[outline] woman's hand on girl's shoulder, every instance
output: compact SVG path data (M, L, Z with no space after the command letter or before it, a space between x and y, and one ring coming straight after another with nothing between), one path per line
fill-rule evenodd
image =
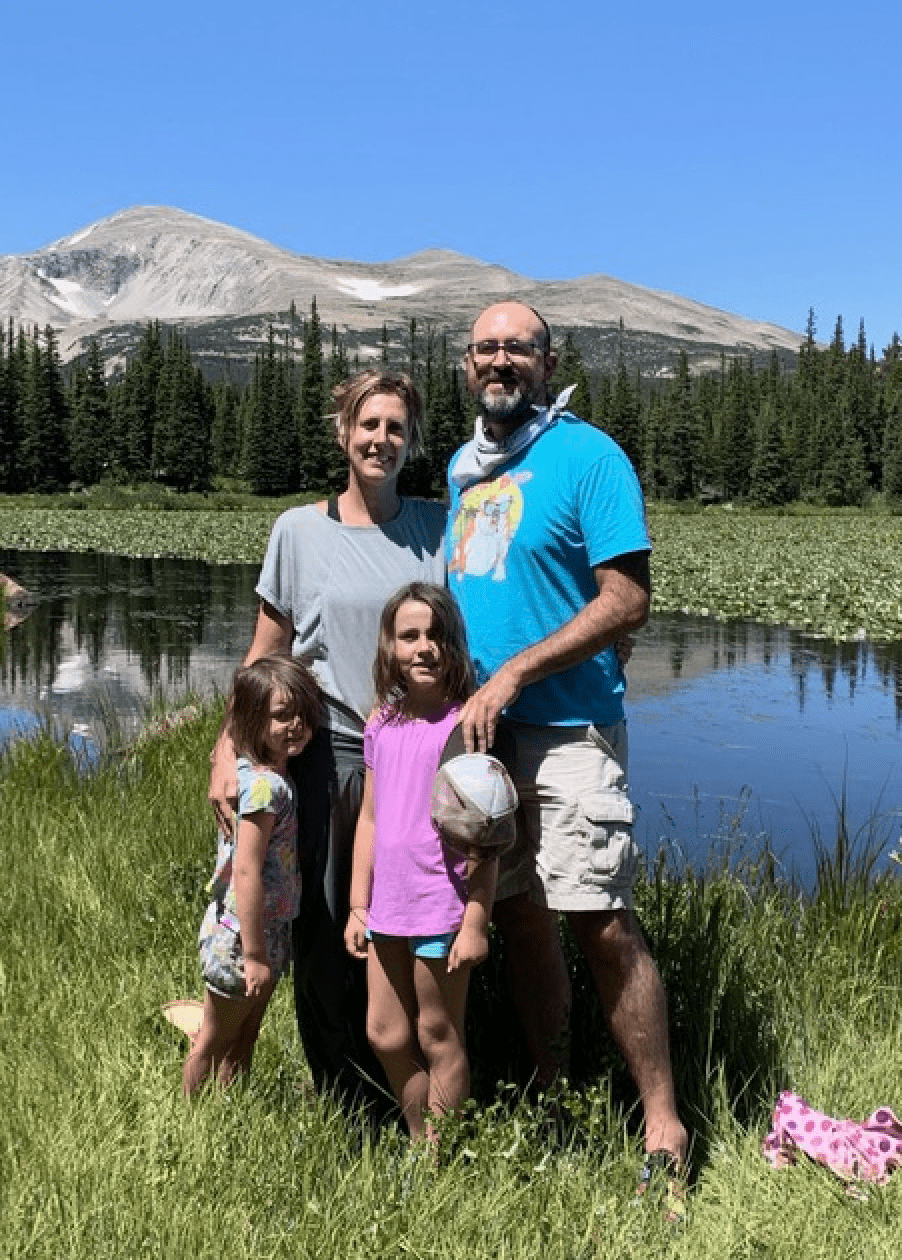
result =
M238 803L237 762L231 740L224 734L218 741L211 755L211 774L208 798L213 808L219 828L227 837L233 834L233 809Z
M344 934L345 946L351 956L360 959L366 958L368 943L366 935L368 913L359 909L351 909Z

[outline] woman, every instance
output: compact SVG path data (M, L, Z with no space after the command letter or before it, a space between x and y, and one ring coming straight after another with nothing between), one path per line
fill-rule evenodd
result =
M288 510L277 520L271 535L257 588L261 603L254 636L244 664L271 653L290 651L311 668L325 696L324 725L295 771L299 794L302 901L294 932L294 980L298 1027L316 1087L335 1089L349 1102L387 1097L387 1089L367 1087L384 1079L365 1038L365 977L362 965L348 958L342 934L347 919L353 837L363 791L363 728L372 704L372 670L382 606L398 588L414 580L445 583L443 539L446 509L442 503L400 498L396 483L407 456L422 446L422 407L418 391L407 375L364 372L335 391L337 439L349 458L348 488L329 500ZM234 754L226 727L214 751L210 795L220 826L229 825L235 788Z

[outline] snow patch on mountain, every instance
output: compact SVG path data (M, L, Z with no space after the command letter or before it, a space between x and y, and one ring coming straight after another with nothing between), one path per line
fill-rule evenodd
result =
M77 281L48 275L39 268L36 273L54 293L48 294L48 298L56 304L62 313L76 319L94 318L103 313L104 309L111 299L97 293L86 290L82 284Z
M347 277L335 282L338 289L361 301L377 301L389 298L410 296L421 291L421 286L411 284L393 285L388 285L376 280L357 277Z

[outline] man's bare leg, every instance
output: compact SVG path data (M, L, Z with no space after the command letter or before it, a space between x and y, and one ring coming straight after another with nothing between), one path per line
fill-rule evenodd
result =
M645 1145L647 1151L667 1150L684 1163L687 1155L688 1135L677 1114L670 1053L666 996L659 973L631 910L603 912L570 912L566 917L590 967L605 1017L639 1090L645 1117Z
M495 903L493 918L504 940L509 982L516 1010L534 1067L536 1086L546 1091L560 1075L569 1071L569 1027L571 1000L570 984L555 913L535 904L523 893Z

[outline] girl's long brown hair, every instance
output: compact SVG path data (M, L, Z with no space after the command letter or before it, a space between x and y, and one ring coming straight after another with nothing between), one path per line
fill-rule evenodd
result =
M312 732L317 730L321 719L322 701L319 688L311 673L298 661L286 655L262 656L249 665L240 667L235 671L229 717L229 730L237 756L246 756L258 764L266 765L268 757L265 738L270 716L270 700L275 691L285 692L292 710Z
M436 636L442 650L443 682L449 703L463 703L474 690L474 673L467 646L466 632L459 608L446 588L429 583L415 581L404 586L389 599L382 610L376 659L374 665L374 684L377 706L394 711L396 717L403 712L405 686L393 650L396 616L401 605L409 601L423 603L431 609Z

